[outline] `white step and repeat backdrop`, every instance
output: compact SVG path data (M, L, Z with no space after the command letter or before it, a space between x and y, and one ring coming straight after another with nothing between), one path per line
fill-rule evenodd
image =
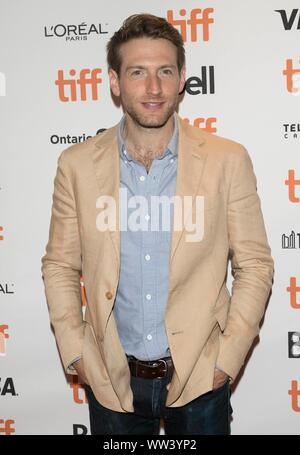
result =
M15 434L89 434L88 408L83 388L64 375L54 337L51 331L40 268L48 236L54 177L59 154L69 145L81 141L118 122L122 112L111 101L106 64L105 46L108 40L126 17L134 13L147 12L165 17L180 30L186 43L188 77L184 99L180 107L180 115L198 127L243 143L247 148L253 161L267 230L276 268L273 290L258 341L232 395L233 415L232 434L300 434L300 213L300 4L294 0L253 0L248 2L235 0L153 0L149 2L142 0L119 1L89 0L78 2L70 0L54 0L50 2L35 0L0 0L0 107L1 112L0 169L0 436Z

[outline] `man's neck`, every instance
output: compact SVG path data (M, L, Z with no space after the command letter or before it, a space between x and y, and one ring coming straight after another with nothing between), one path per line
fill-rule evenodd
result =
M131 155L153 160L163 154L172 136L174 129L174 117L172 116L162 128L145 128L138 125L127 115L125 117L125 123L123 133L123 138L126 148Z

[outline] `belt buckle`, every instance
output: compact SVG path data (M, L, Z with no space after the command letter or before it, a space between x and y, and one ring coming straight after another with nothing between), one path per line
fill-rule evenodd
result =
M165 366L165 369L162 371L165 373L167 373L168 369L168 366L166 360L162 359L159 359L159 362L163 362ZM157 379L164 378L166 375L164 376L160 376L156 377L159 378Z

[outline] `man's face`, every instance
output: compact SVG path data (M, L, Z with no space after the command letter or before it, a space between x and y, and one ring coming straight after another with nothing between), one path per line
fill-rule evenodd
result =
M137 125L147 128L158 128L165 125L176 109L178 102L178 97L184 86L185 80L185 70L184 67L179 75L177 64L177 49L169 40L162 39L139 38L133 39L121 46L120 51L122 61L119 78L114 70L109 70L110 86L114 95L121 98L121 102L124 110Z

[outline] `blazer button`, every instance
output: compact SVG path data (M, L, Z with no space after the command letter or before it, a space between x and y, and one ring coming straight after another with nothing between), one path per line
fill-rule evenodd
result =
M107 299L110 300L113 298L113 294L109 291L107 291L106 294L105 293Z

